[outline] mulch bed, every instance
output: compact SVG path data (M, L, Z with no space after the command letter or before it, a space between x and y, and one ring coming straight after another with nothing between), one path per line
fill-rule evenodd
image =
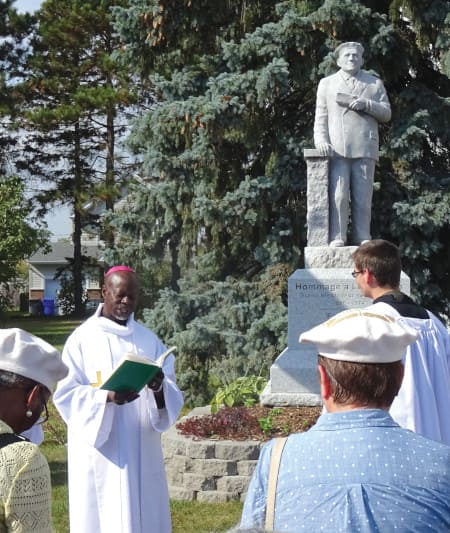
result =
M182 434L197 439L230 440L247 440L266 441L274 437L285 436L289 434L308 430L315 422L322 411L322 407L309 407L305 406L293 407L268 407L259 404L251 407L224 407L214 414L189 417L176 425L177 430Z

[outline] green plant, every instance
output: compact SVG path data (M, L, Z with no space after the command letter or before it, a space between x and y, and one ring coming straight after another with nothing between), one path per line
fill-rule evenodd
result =
M273 428L273 418L270 416L269 416L262 418L258 418L258 422L262 431L265 433L263 434L269 434Z
M231 407L236 406L253 406L259 399L259 397L267 382L267 381L264 377L252 375L238 378L236 380L224 387L219 389L211 402L211 412L215 413L219 410L221 406Z
M273 408L272 410L266 417L258 418L258 422L262 431L267 435L271 432L274 426L273 421L276 416L282 413L282 409L278 408ZM285 423L284 426L283 431L288 431L288 427Z

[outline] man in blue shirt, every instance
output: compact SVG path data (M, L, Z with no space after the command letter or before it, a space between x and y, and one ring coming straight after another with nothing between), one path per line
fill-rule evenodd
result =
M391 532L405 533L410 531L431 532L450 531L450 447L425 438L401 427L390 417L388 410L400 387L403 375L402 360L406 347L417 339L418 332L397 319L365 309L345 311L301 335L300 341L317 344L319 354L318 368L322 398L327 411L308 432L290 435L283 449L277 479L273 529L280 532ZM267 490L270 464L274 443L273 439L263 449L249 487L241 521L241 527L262 527L265 523Z

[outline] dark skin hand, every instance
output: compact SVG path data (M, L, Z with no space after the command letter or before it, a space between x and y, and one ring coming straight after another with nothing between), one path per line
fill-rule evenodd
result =
M160 388L164 379L164 374L162 370L161 369L147 385L153 392L157 392Z
M164 395L162 390L163 389L159 390L161 386L164 379L164 374L161 369L157 375L146 385L153 391L158 408L162 408L165 406ZM139 397L139 395L136 391L130 390L128 391L122 391L118 392L112 391L108 391L107 402L112 402L118 405L122 405L133 401Z
M136 391L130 390L128 391L122 391L118 392L112 391L108 391L107 402L112 402L118 405L122 405L133 401L139 397L139 395Z
M154 393L155 399L158 409L161 409L165 407L165 400L163 391L162 387L162 383L164 379L164 374L161 369L155 376L147 385Z

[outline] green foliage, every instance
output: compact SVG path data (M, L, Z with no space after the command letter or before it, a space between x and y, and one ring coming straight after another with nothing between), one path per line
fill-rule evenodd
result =
M129 146L142 160L139 179L133 180L126 208L117 210L111 223L127 248L112 250L119 258L139 257L143 277L147 271L159 270L162 257L171 264L170 289L163 289L153 307L144 313L145 319L166 341L179 345L178 372L188 403L208 400L210 378L232 365L238 375L262 375L285 344L287 314L285 293L273 291L271 285L279 286L277 270L286 277L302 264L306 235L306 171L302 149L311 147L316 88L321 77L336 71L333 49L344 40L360 41L365 47L365 67L379 74L386 86L394 114L390 123L381 127L381 160L376 172L372 229L373 237L387 238L399 244L404 258L404 269L411 277L414 291L423 304L444 315L450 311L449 193L450 143L450 81L448 75L450 5L444 0L429 1L425 10L420 1L288 0L276 3L253 0L232 0L220 9L211 1L134 0L131 6L115 9L116 25L123 40L125 58L151 86L157 102L133 122Z
M119 40L111 25L111 5L127 5L126 0L82 2L71 0L45 0L37 14L38 23L30 33L27 59L16 83L15 91L20 102L24 141L28 148L14 163L23 171L44 183L36 197L40 205L42 214L55 205L67 205L73 213L73 235L74 250L72 267L75 314L83 316L83 296L82 292L83 264L81 241L82 231L88 226L100 232L98 216L91 215L89 210L95 207L111 209L118 196L124 175L133 166L129 154L123 148L123 139L127 126L125 113L131 113L141 87L131 76L129 69L120 65L113 56L120 46ZM101 229L104 240L111 245L114 237L109 227L103 225Z
M274 408L266 417L260 418L258 420L260 426L262 431L266 434L269 435L271 432L274 426L274 417L282 412L282 410L278 408Z
M222 388L217 391L211 403L211 412L215 413L223 406L229 407L240 406L251 406L259 401L259 397L267 383L266 379L260 376L256 376L255 375L238 378L233 382Z
M185 395L185 401L190 405L204 405L210 402L211 394L207 386L210 375L217 375L223 384L240 376L253 374L258 375L267 375L271 363L280 352L284 349L287 325L287 315L286 308L277 292L267 294L266 278L262 278L259 283L244 282L229 277L225 282L206 282L197 284L198 293L192 294L189 281L180 280L180 293L167 289L163 290L158 301L153 309L144 311L144 321L165 340L178 346L177 365L177 379Z
M32 204L24 197L24 186L18 177L0 177L0 285L7 289L9 283L13 283L15 278L20 275L22 261L48 243L48 233L44 230L31 226ZM4 293L0 299L0 308L7 308L8 300L3 298Z
M61 312L63 316L68 316L73 314L75 310L74 289L74 284L73 277L70 273L64 272L59 276L60 284L60 288L57 294L57 305ZM82 301L84 307L88 299L88 295L86 290L83 290Z
M18 263L30 255L46 242L47 232L32 227L30 222L33 206L24 196L24 185L18 177L0 177L0 281L8 281L16 272L20 265Z

